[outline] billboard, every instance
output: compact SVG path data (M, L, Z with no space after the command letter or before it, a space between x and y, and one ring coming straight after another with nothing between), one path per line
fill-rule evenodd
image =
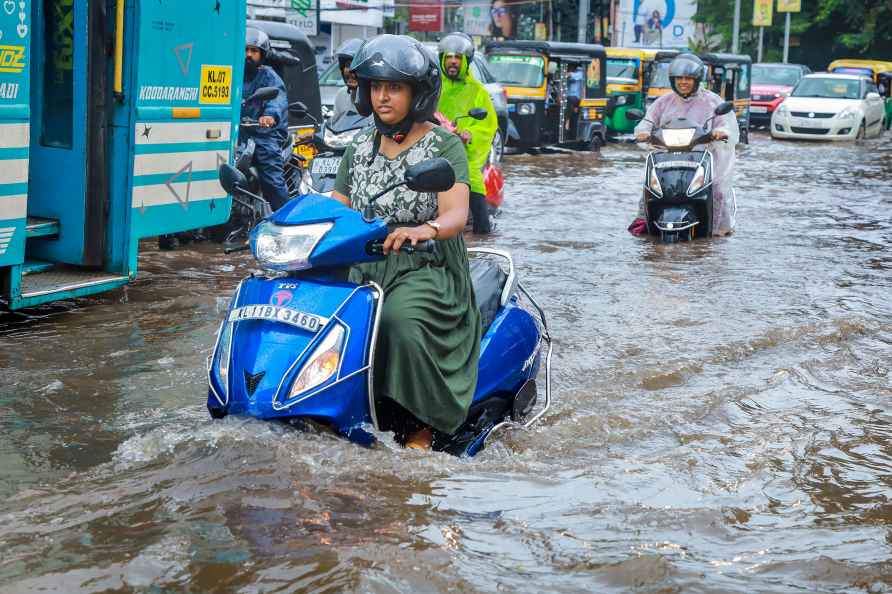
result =
M773 0L754 0L753 26L762 27L770 27L772 24L773 16L772 12L773 8Z
M441 0L410 0L409 7L409 20L408 27L409 31L418 32L440 32L443 30L444 14L444 6Z
M688 48L688 40L695 37L695 25L692 19L697 10L697 0L620 0L616 31L618 38L617 45L625 47L662 48Z

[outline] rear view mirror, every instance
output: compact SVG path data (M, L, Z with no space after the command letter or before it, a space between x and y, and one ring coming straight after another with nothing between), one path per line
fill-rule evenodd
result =
M734 105L731 101L726 101L719 104L716 108L714 112L715 116L721 116L730 113L734 109Z
M279 91L276 87L261 87L254 92L246 101L255 101L253 100L265 101L272 100L278 95Z
M242 172L228 164L224 164L220 167L218 175L220 183L223 188L228 194L232 195L236 189L240 187L243 188L247 186L247 179Z
M470 117L476 120L483 120L487 117L488 113L486 109L480 108L474 108L469 111L468 114Z
M297 101L289 105L289 113L299 118L306 117L308 113L308 109L306 105L301 101Z
M625 115L627 120L638 121L644 119L645 113L639 109L631 108L626 111Z
M455 174L449 162L443 158L434 158L417 163L406 170L404 178L408 188L418 192L426 192L430 193L448 191L455 183Z

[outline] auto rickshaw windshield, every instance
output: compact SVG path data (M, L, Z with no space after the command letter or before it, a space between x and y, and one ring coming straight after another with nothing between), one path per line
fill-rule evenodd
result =
M536 88L541 87L544 82L544 65L546 60L541 56L495 54L487 56L491 71L496 80L503 85Z
M636 59L608 58L606 64L608 79L621 79L637 81L639 76L639 68L640 62Z
M668 74L670 62L656 62L652 70L649 86L652 88L662 88L669 89L671 86Z

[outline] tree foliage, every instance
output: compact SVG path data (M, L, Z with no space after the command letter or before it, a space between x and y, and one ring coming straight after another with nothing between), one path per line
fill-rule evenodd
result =
M802 0L802 12L791 14L791 35L790 62L805 63L815 69L823 69L833 59L844 57L856 58L860 57L892 61L892 0ZM704 24L711 33L721 37L724 50L730 50L732 38L734 0L699 0L695 21ZM773 26L765 28L764 61L780 61L782 54L785 14L774 12ZM758 29L752 26L753 0L741 0L741 42L740 51L757 57Z

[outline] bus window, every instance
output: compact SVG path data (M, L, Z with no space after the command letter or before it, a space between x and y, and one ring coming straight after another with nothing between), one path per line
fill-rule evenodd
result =
M73 75L74 47L74 0L47 0L44 21L45 28L43 60L44 64L42 120L40 142L43 146L72 149L74 100Z

